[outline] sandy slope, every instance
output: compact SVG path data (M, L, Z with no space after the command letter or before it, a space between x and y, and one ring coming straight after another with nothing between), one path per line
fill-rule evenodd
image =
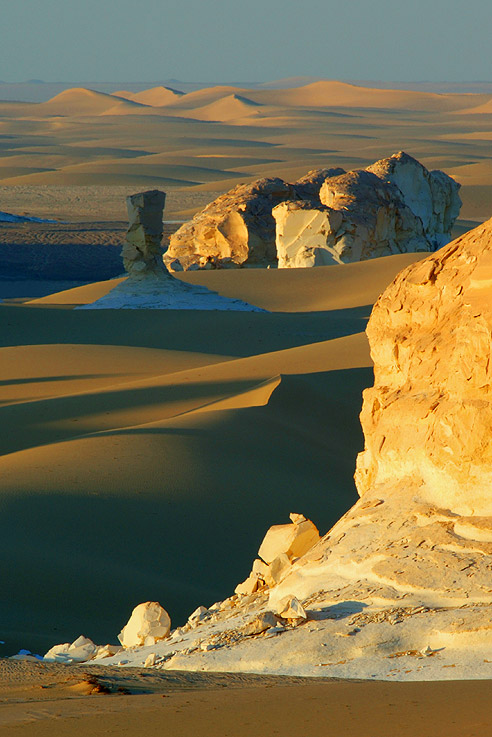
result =
M239 737L270 737L275 734L307 733L313 737L335 734L339 737L392 737L396 733L401 737L480 737L487 734L490 722L490 682L401 683L353 682L224 674L193 674L89 667L41 666L22 663L0 663L0 727L5 737L73 737L114 733L124 737L163 735L214 737L232 735ZM110 694L85 695L99 685L110 689Z
M96 299L115 283L103 282L23 304L1 306L1 338L0 421L10 431L2 436L0 468L2 554L8 562L3 588L4 638L10 651L21 645L41 649L84 631L100 641L113 640L135 602L150 599L162 600L178 624L200 602L208 604L227 595L246 570L264 530L296 508L310 515L326 530L354 500L353 464L361 443L358 415L362 390L372 379L364 328L370 305L397 271L418 255L412 255L341 267L294 271L256 270L194 274L189 277L227 296L236 296L269 309L270 313L226 313L138 311L77 311L72 305Z

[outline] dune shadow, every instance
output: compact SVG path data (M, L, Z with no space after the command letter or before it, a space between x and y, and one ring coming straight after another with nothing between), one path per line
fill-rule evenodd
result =
M42 383L57 382L103 378L115 378L119 376L127 376L127 374L74 374L72 375L58 375L37 377L21 378L5 380L0 380L0 387L4 386L25 385L36 383Z
M118 439L101 468L81 463L79 448L64 444L56 458L48 455L45 468L36 460L37 473L30 482L17 483L15 494L1 491L0 554L5 563L0 597L4 634L10 649L25 647L36 650L73 639L82 632L100 642L113 641L133 608L140 601L157 600L170 611L174 625L182 624L192 609L232 595L235 585L247 576L265 531L273 524L287 522L289 512L303 512L325 533L358 499L353 480L356 453L364 446L358 418L362 390L373 381L370 368L283 377L267 405L199 414L171 418L164 426L118 429ZM32 633L29 642L13 636L16 629ZM210 390L197 385L193 391Z
M0 346L60 344L114 345L172 350L188 352L192 346L195 353L215 354L242 357L292 348L358 333L364 330L372 308L370 305L325 312L302 312L298 313L270 312L261 313L234 311L217 312L190 310L76 310L40 305L1 305Z

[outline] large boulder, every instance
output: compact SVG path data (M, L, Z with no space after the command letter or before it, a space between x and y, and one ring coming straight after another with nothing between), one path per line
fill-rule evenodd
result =
M421 221L425 238L431 245L433 251L450 242L452 227L459 214L462 203L459 194L460 184L440 170L430 171L414 158L403 152L398 152L390 157L377 161L366 169L380 178L397 186L405 203Z
M278 178L266 178L247 184L237 186L211 203L171 236L169 248L165 255L165 262L171 270L178 270L194 268L276 264L275 237L275 222L272 216L272 208L282 201L296 197L295 188Z
M320 206L302 202L286 202L278 205L273 212L276 222L276 240L279 268L316 266L364 260L392 254L419 251L433 251L449 242L451 229L459 213L461 202L458 195L459 184L441 171L430 172L416 160L401 152L376 163L366 169L326 178L319 192Z
M117 637L124 648L154 645L155 643L168 637L170 633L171 625L171 621L169 616L165 609L157 602L145 602L135 607L128 622Z
M293 562L308 552L320 539L319 531L312 521L301 514L290 513L291 524L275 525L269 528L259 548L258 553L259 558L254 561L252 570L247 579L236 587L235 593L241 595L251 594L264 587L272 587L279 583L291 568Z

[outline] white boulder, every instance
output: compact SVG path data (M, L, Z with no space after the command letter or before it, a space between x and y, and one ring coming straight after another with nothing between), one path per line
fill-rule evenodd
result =
M284 596L277 604L275 611L276 614L283 619L294 620L306 620L307 616L306 611L296 596Z
M451 229L460 211L459 184L441 171L429 171L415 159L402 151L363 169L326 178L319 191L319 202L294 200L281 202L272 211L276 224L276 244L279 268L306 267L351 262L400 253L420 251L433 251L449 242L451 238Z
M272 564L274 560L283 554L290 560L301 556L309 550L320 538L319 531L313 523L302 515L294 514L290 517L294 519L291 524L277 525L270 527L263 540L258 551L259 557L268 564Z
M82 635L72 643L66 643L53 646L44 656L44 661L59 662L85 662L94 658L96 655L98 648L92 640Z
M165 609L157 602L144 602L135 607L128 622L117 637L124 648L128 648L138 646L150 646L161 640L166 639L169 635L171 627L171 621L169 616Z

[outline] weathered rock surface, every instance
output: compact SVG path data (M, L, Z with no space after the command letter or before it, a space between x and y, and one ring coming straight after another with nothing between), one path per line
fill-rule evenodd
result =
M430 171L415 159L402 151L388 158L382 159L367 167L367 171L374 173L380 178L397 186L402 195L404 202L421 221L423 226L424 236L433 246L432 250L436 250L449 242L451 229L459 214L462 203L458 194L460 186L456 181L439 170Z
M117 637L124 648L153 645L157 642L168 637L171 629L171 621L169 616L165 609L157 602L145 602L135 607L128 622Z
M297 199L313 202L318 202L321 188L326 179L345 174L345 170L339 167L335 168L330 168L318 169L309 171L306 175L297 180L294 185Z
M341 168L313 170L291 185L278 178L258 180L250 184L240 185L218 198L177 231L171 238L165 261L171 270L219 268L278 264L279 268L313 266L348 262L403 252L431 251L449 242L451 229L459 213L461 202L458 195L459 184L441 171L430 172L416 160L404 153L400 152L363 170L345 173Z
M164 269L162 261L162 253L161 244L163 232L163 213L166 196L164 192L157 190L152 190L128 196L126 200L129 224L124 245L122 251L122 256L124 267L130 276L137 274L139 275L161 273Z
M316 266L364 260L399 253L419 251L433 251L449 242L451 229L459 213L461 202L458 195L459 184L441 171L430 172L416 160L402 152L377 162L365 169L326 178L318 195L323 206L313 206L305 202L287 202L279 204L273 211L276 222L276 240L279 268Z
M191 220L183 225L170 239L169 248L165 255L165 262L171 270L198 268L237 267L247 265L275 264L277 260L275 246L275 222L272 216L272 210L279 202L297 197L294 187L278 178L266 178L247 184L237 186L211 203Z
M188 284L177 279L170 274L163 261L163 252L161 246L163 230L163 210L165 202L165 193L157 190L153 190L126 197L129 220L129 225L121 256L128 275L127 279L120 282L103 297L92 303L77 309L183 309L253 311L264 311L240 300L225 298L204 287Z
M290 513L291 524L276 525L269 528L258 550L259 559L255 560L250 574L247 579L236 587L235 593L239 595L250 595L266 587L274 587L285 576L292 566L293 561L302 556L316 544L320 538L319 532L315 525L301 514Z

